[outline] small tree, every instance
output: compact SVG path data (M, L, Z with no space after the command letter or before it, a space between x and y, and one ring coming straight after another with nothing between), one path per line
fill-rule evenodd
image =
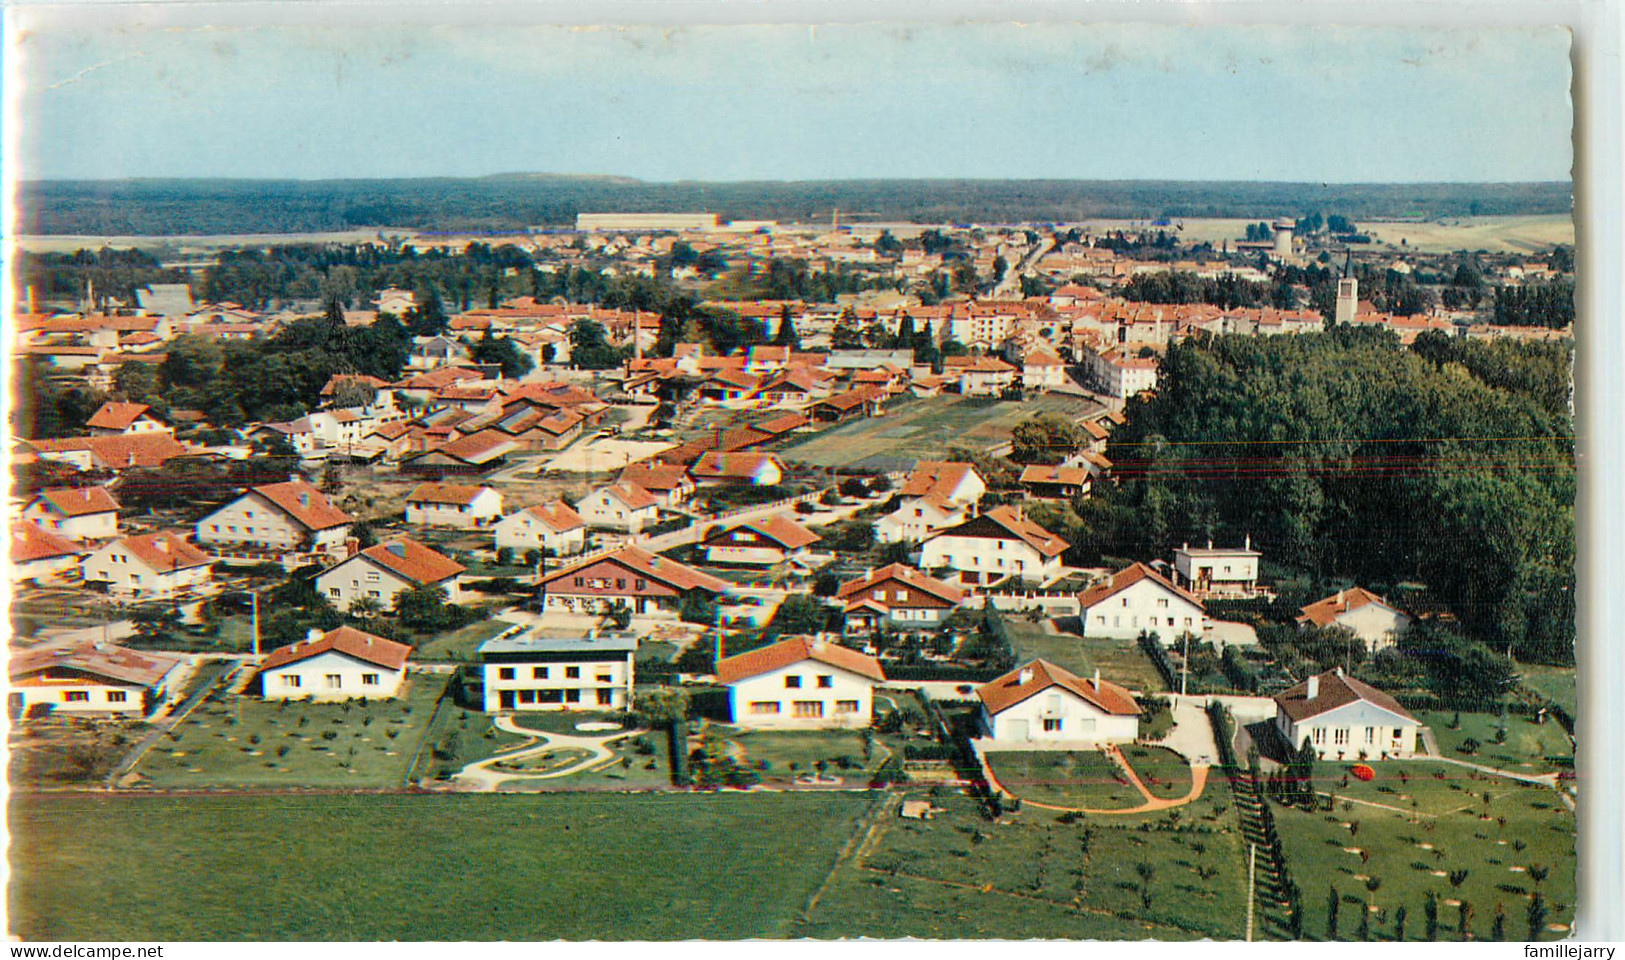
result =
M1532 941L1538 940L1545 927L1548 910L1542 893L1536 892L1531 898L1526 910L1527 940Z
M1491 940L1497 942L1505 941L1506 937L1505 925L1506 917L1503 905L1497 901L1495 908L1490 936Z
M1470 927L1474 912L1473 906L1469 901L1463 900L1458 907L1458 936L1463 942L1471 938Z
M1338 915L1340 907L1340 896L1334 885L1328 887L1326 906L1326 936L1328 940L1336 940L1338 936Z
M1430 942L1436 941L1439 927L1437 895L1430 891L1424 902L1425 939Z
M1394 940L1401 943L1404 940L1407 915L1407 909L1403 904L1396 908L1394 916Z

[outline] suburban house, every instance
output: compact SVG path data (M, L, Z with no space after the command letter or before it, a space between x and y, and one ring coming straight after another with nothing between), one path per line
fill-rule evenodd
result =
M985 482L970 463L947 461L918 461L897 492L902 498L935 497L954 504L969 505L979 503L986 490Z
M626 635L605 635L574 639L559 639L527 635L494 638L480 645L478 652L483 677L484 709L488 712L590 709L604 711L623 711L631 708L637 638Z
M699 543L706 551L707 562L769 566L807 555L808 547L820 541L820 537L787 517L777 515L717 529Z
M23 444L43 459L61 461L82 470L106 470L115 472L132 468L150 468L159 466L171 459L187 456L194 452L176 441L172 433L166 431L114 435L25 440Z
M247 430L245 434L249 440L259 442L285 441L300 457L310 457L317 449L316 435L308 419L302 417L292 421L262 423Z
M875 523L875 538L882 543L923 541L932 534L962 523L975 514L977 505L986 491L986 484L969 462L919 461L898 489L898 506Z
M760 453L711 451L700 457L689 471L698 484L747 484L761 486L772 486L780 483L784 475L783 465L774 455Z
M721 660L716 666L717 681L728 686L732 723L743 727L797 729L852 728L869 727L872 717L872 689L886 679L878 660L861 652L825 641L796 637Z
M656 523L659 517L659 503L653 495L636 484L623 481L596 490L575 504L576 513L589 525L636 533L646 526Z
M85 423L90 436L117 436L150 433L169 432L171 428L154 416L147 404L107 401Z
M1241 548L1214 548L1211 542L1204 548L1192 548L1186 543L1175 551L1173 567L1177 584L1198 597L1249 597L1256 594L1260 553L1251 549L1249 535Z
M957 380L960 393L966 396L996 396L1017 382L1019 372L1016 367L996 357L990 356L956 356L943 358L943 376L952 381Z
M1079 594L1080 619L1083 636L1135 639L1143 632L1155 633L1164 645L1173 645L1179 637L1187 633L1202 637L1207 620L1205 608L1195 596L1175 585L1143 563L1135 563Z
M573 555L582 551L586 544L586 526L582 517L568 504L561 499L548 504L539 504L524 508L501 519L494 527L495 546L499 549L510 548L521 556L532 549L557 556Z
M1297 750L1308 741L1322 758L1374 760L1414 755L1419 721L1389 695L1343 673L1340 667L1304 680L1275 697L1277 709L1275 727L1287 744Z
M1048 390L1062 387L1067 384L1064 362L1052 352L1046 349L1036 349L1028 352L1022 362L1021 378L1023 387L1030 390Z
M881 395L876 391L865 387L851 390L818 400L810 408L811 418L816 421L827 423L841 422L853 418L873 415L878 409Z
M78 567L85 549L79 544L53 531L45 530L26 520L18 520L11 523L8 565L10 580L13 584L29 581L42 585L63 579Z
M894 563L841 584L835 595L844 605L846 633L852 634L872 632L884 623L900 629L917 629L935 627L965 600L965 592L959 587L931 577L909 566Z
M520 447L520 442L497 429L484 429L465 436L460 436L402 458L400 462L400 470L438 478L447 474L482 474L506 465L507 455Z
M986 747L1008 749L1091 749L1110 744L1133 742L1137 738L1140 708L1127 688L1101 680L1098 669L1089 681L1045 660L1036 659L978 688L976 694L981 704L979 719Z
M209 581L211 577L211 557L174 533L164 531L144 535L124 537L110 542L93 552L81 565L85 583L105 583L112 594L137 598L156 597L171 597Z
M383 542L359 551L318 575L315 580L318 593L329 600L340 612L347 612L356 601L365 598L377 602L380 609L389 609L399 593L422 586L441 586L446 590L448 602L457 602L459 598L457 578L465 569L462 565L430 548L409 539L400 538Z
M217 545L226 548L245 545L268 551L322 553L332 558L344 557L353 519L331 504L319 490L302 480L291 480L286 482L253 487L235 499L198 521L194 529L197 542L206 546Z
M384 699L396 697L407 670L407 660L412 648L406 644L375 636L345 625L325 633L313 629L308 638L272 650L259 666L262 696L267 699Z
M603 612L620 600L639 615L662 611L675 611L691 594L713 598L725 592L730 586L727 582L675 561L630 545L608 554L588 559L545 576L541 582L545 608L575 612Z
M1045 465L1036 464L1025 466L1018 480L1034 499L1049 500L1072 500L1089 492L1091 488L1091 471L1084 467L1060 465Z
M662 507L672 509L683 503L694 490L696 485L683 464L651 460L630 464L624 468L618 479L622 483L632 484L651 494Z
M1343 627L1351 631L1373 652L1393 645L1410 626L1413 618L1386 602L1384 598L1356 586L1301 608L1297 623L1301 629L1312 627Z
M1021 507L1005 505L995 508L931 536L922 544L920 566L928 571L944 568L959 571L961 582L980 584L992 583L1010 576L1041 583L1051 580L1061 573L1061 556L1068 547L1066 541L1027 519Z
M119 504L103 486L43 489L22 510L22 518L44 529L75 541L101 540L117 536Z
M140 717L165 698L170 686L182 672L183 657L174 654L139 651L100 642L58 645L14 652L9 659L8 671L11 690L8 699L8 714L13 717L26 716L30 710L47 709L52 713L111 714Z
M405 517L407 523L470 529L486 526L502 517L502 495L491 487L427 482L418 485L406 498Z

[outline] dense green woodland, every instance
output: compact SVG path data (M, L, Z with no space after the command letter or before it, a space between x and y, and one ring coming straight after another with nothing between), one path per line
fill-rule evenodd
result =
M1457 615L1464 631L1522 659L1570 663L1574 633L1574 502L1576 485L1569 395L1571 343L1486 343L1428 335L1407 349L1386 331L1336 328L1325 334L1262 338L1201 336L1169 346L1155 393L1130 402L1127 424L1113 435L1108 451L1120 480L1075 505L1084 522L1076 536L1084 552L1100 556L1154 556L1183 541L1236 544L1249 534L1266 559L1326 580L1346 578L1377 589L1420 580Z
M30 234L143 235L317 232L373 227L449 231L503 231L535 226L571 226L580 212L682 212L706 209L727 219L828 220L836 208L851 219L929 222L1046 222L1095 218L1274 217L1281 211L1334 208L1355 219L1569 213L1573 190L1568 182L1500 184L1336 184L1158 181L984 180L876 180L712 183L648 183L626 178L506 175L472 179L331 180L327 181L214 180L33 181L19 184L20 232Z

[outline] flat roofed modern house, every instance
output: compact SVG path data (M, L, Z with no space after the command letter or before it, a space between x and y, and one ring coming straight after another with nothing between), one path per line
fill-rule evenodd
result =
M1361 587L1353 587L1336 593L1301 609L1297 622L1301 630L1311 627L1339 627L1348 629L1373 652L1393 646L1413 622L1413 618L1391 605L1383 598Z
M79 544L53 531L45 530L25 519L11 522L8 550L8 569L10 581L14 584L26 581L41 585L64 579L79 567L84 550Z
M161 598L172 597L211 580L211 557L173 532L161 531L153 533L116 539L94 551L82 564L83 579L88 583L103 583L115 595L136 598Z
M117 535L119 505L106 488L98 486L43 489L22 510L22 518L70 540L81 541L106 539Z
M850 648L820 640L797 637L721 660L717 666L718 681L728 686L732 722L743 727L794 729L858 728L870 726L872 718L872 689L886 678L877 659Z
M486 641L477 649L483 678L484 708L487 712L569 710L622 711L631 708L637 638L627 635L603 635L572 639L561 639L522 634L514 637L501 637Z
M1372 760L1413 756L1420 722L1388 694L1343 673L1340 667L1311 677L1276 696L1276 729L1289 746L1299 750L1306 741L1323 757Z
M8 710L12 717L26 716L30 710L47 709L52 712L143 716L166 695L174 679L182 673L183 658L177 655L133 650L111 644L97 642L34 648L13 653L8 664L10 687Z
M982 705L978 720L986 739L1004 749L1084 749L1136 740L1140 709L1129 690L1101 679L1098 669L1089 681L1043 659L1035 659L978 688L975 695Z
M896 563L866 573L863 577L841 583L835 595L844 605L846 632L850 634L872 632L884 623L900 629L927 629L937 625L964 602L966 594L960 587L937 579L904 564Z
M509 548L521 555L531 550L548 552L555 556L566 556L580 553L586 546L586 526L582 517L565 501L557 500L551 503L533 505L517 511L498 521L493 528L495 545L498 549Z
M1135 563L1080 594L1078 599L1084 636L1135 639L1143 632L1154 633L1164 645L1171 645L1187 633L1201 638L1207 625L1206 611L1199 600L1141 563Z
M379 637L345 626L323 633L313 630L308 638L272 650L260 665L261 693L265 699L337 700L354 698L383 699L396 697L407 670L407 661L412 648L406 644Z
M353 519L343 511L332 505L318 489L302 480L296 480L253 487L241 495L198 521L194 528L195 539L201 544L224 547L247 546L270 551L298 551L324 554L333 559L344 557Z
M405 508L405 519L410 524L444 526L462 529L471 529L492 524L502 516L502 496L496 489L484 486L427 482L418 485L407 497Z
M434 585L445 588L449 603L460 600L457 578L466 568L429 547L405 538L395 538L362 550L316 576L317 591L343 613L357 601L366 598L376 601L381 609L389 609L399 593L418 587Z
M1260 552L1251 549L1249 535L1241 548L1214 548L1210 540L1206 547L1194 547L1184 544L1174 552L1175 583L1200 598L1211 596L1224 597L1246 597L1256 595Z

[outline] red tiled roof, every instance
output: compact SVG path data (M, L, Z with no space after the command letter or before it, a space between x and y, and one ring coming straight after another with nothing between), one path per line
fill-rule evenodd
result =
M1300 609L1299 622L1308 622L1320 627L1324 627L1334 623L1338 615L1375 603L1391 609L1395 609L1377 595L1357 586L1350 589L1341 591Z
M1038 658L976 689L977 695L990 715L995 715L1053 686L1059 686L1073 693L1104 712L1114 715L1138 715L1140 710L1132 695L1125 688L1107 681L1086 681L1058 666ZM1022 674L1031 671L1026 681L1022 683Z
M147 404L109 401L101 406L87 422L87 426L92 428L121 430L126 429L150 409Z
M997 507L982 514L982 518L993 521L1016 538L1021 540L1045 557L1060 556L1067 548L1067 542L1028 519L1014 507L1006 505ZM953 534L954 527L942 534ZM974 518L966 523L976 523L978 518Z
M157 466L170 459L186 455L188 451L167 431L140 434L25 441L38 453L89 452L94 459L107 468L115 470L131 467L150 467Z
M578 528L584 526L584 520L571 506L561 499L548 504L540 504L527 507L525 511L543 522L551 529L557 532L561 532Z
M362 550L359 555L366 557L414 583L423 584L438 583L463 572L467 568L426 546L406 538L396 538Z
M1275 700L1281 710L1296 722L1326 713L1351 703L1363 700L1415 723L1415 718L1391 696L1343 673L1338 668L1318 675L1318 695L1312 700L1307 698L1308 681L1303 681L1276 696Z
M43 501L56 511L66 517L77 517L117 511L120 505L103 486L41 489L36 495L36 501Z
M129 552L151 569L159 573L165 573L210 564L209 556L177 535L166 530L149 534L122 538L116 544Z
M722 593L731 585L727 582L673 560L653 554L635 545L628 545L606 555L599 556L580 562L549 575L543 580L544 584L553 583L573 575L579 570L604 562L616 563L647 579L656 580L681 591L701 589L714 593Z
M491 488L481 486L426 482L417 486L407 497L407 503L425 503L463 505L469 505L483 492Z
M844 582L838 588L836 594L838 599L849 600L856 595L866 594L875 586L887 580L894 579L911 588L957 605L965 600L965 592L958 587L932 577L912 567L899 563L894 563L881 568L865 577Z
M723 530L719 536L735 530L742 529L754 531L775 542L785 549L795 550L820 541L821 537L786 517L776 515L762 519L729 525Z
M250 489L277 506L301 525L312 531L324 530L351 523L353 519L341 510L335 507L314 487L300 480L291 480L286 482L255 487Z
M919 461L899 488L899 495L907 497L925 496L933 494L948 497L968 475L974 472L974 465L962 462Z
M658 500L644 488L635 483L627 481L621 481L603 488L606 494L621 503L629 509L636 510L643 509L653 506L658 506Z
M30 522L18 520L11 523L11 536L8 554L11 562L17 564L56 557L81 554L82 549L78 544L53 532L45 530Z
M858 651L832 643L813 641L803 638L790 638L768 646L726 658L717 664L716 675L720 682L730 684L798 663L811 660L882 682L886 679L879 661Z
M402 670L412 649L409 645L372 635L347 626L343 626L330 631L315 640L304 640L272 650L259 667L261 672L308 659L330 651L337 652L391 670Z
M1200 600L1158 574L1143 563L1137 562L1116 573L1108 580L1080 593L1078 597L1080 608L1087 609L1144 579L1149 579L1200 608L1204 607Z
M157 684L182 661L175 655L133 650L115 645L92 642L78 645L38 648L12 654L7 670L13 682L58 667L120 683L147 686Z
M692 467L692 475L697 478L726 479L749 479L754 477L767 465L778 465L778 459L769 454L712 451L703 455Z
M625 467L619 477L620 482L633 484L647 491L656 492L667 492L683 488L688 478L688 470L682 464L641 461Z

